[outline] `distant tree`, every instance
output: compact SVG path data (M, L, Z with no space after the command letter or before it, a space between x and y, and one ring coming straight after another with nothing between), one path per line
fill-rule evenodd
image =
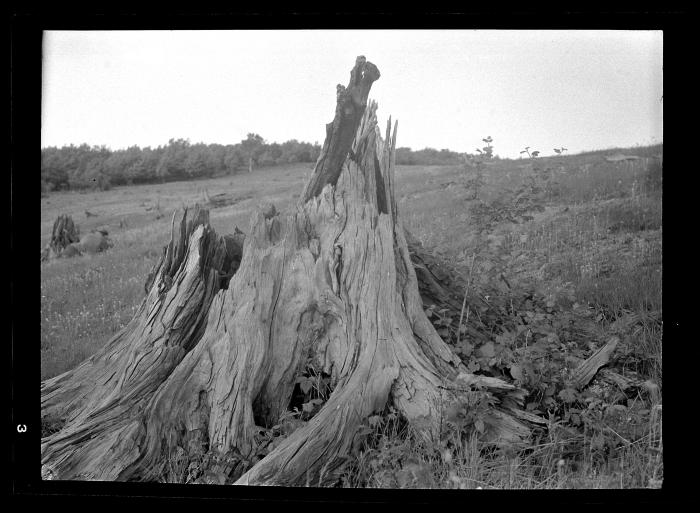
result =
M142 152L141 160L143 175L134 178L139 180L137 181L148 182L153 182L157 176L156 172L158 164L164 152L164 148L160 146L154 150L147 146Z
M234 174L236 171L236 169L244 165L245 159L240 144L234 145L227 145L225 148L225 152L223 162L225 170L230 174Z
M213 176L217 169L217 158L213 149L209 146L202 143L189 146L184 163L184 168L186 176L190 178L201 178Z
M259 165L264 166L270 166L281 163L282 149L281 145L277 143L266 144L258 160Z
M296 139L292 139L282 143L281 148L281 154L279 158L279 162L284 164L298 162L299 156L298 151L299 143Z
M42 194L59 189L106 188L112 185L127 185L188 178L194 179L214 176L219 173L234 174L237 169L245 166L250 171L254 164L269 166L294 162L314 162L320 155L321 145L293 140L281 144L275 143L267 144L258 134L249 134L248 138L240 143L227 145L198 143L192 145L187 139L170 139L167 145L154 148L134 145L125 149L111 150L104 146L75 145L41 148L41 170Z
M246 139L241 142L241 146L249 167L249 172L252 172L253 168L253 163L256 163L264 150L265 141L260 135L252 133L248 133Z
M161 181L165 181L169 179L177 179L186 177L185 163L190 145L189 139L185 140L180 138L176 140L171 138L161 157L156 170L156 175Z
M93 189L108 190L111 186L109 176L104 171L104 160L107 160L99 157L95 157L87 162L84 174L83 176L86 186Z
M211 169L212 174L222 173L225 169L224 160L226 152L226 147L220 144L210 144L208 145L203 145L203 149L206 154L208 163Z
M42 150L41 161L41 174L42 180L48 184L47 190L61 189L69 188L69 179L67 166L65 164L64 152L54 147L50 147Z
M400 165L411 165L415 164L414 156L411 148L407 147L401 147L396 149L396 163Z
M433 148L425 148L421 150L414 151L408 147L402 147L396 149L396 163L402 165L456 165L462 163L462 157L459 153L451 151L447 149L437 150Z

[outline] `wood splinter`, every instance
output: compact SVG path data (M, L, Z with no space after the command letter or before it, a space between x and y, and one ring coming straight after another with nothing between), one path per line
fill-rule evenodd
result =
M291 213L281 213L272 208L254 214L246 237L219 236L210 226L208 210L197 208L172 217L171 239L146 283L147 295L131 322L100 351L73 370L41 383L42 416L61 420L62 428L41 440L42 475L60 479L160 481L174 454L193 446L239 461L236 472L228 477L237 484L298 486L310 481L322 484L334 483L334 472L362 441L360 428L367 418L390 404L427 440L439 440L444 410L451 404L467 404L470 389L479 388L491 404L484 439L503 444L527 438L537 417L522 410L525 391L503 380L470 374L454 351L442 340L426 316L420 290L437 290L438 282L429 287L418 279L411 250L396 206L394 174L397 124L388 123L384 139L376 121L376 103L366 102L372 82L379 78L379 70L362 56L357 58L348 87L338 89L335 117L329 125L320 157L298 205ZM277 424L287 416L297 379L309 365L329 376L332 393L317 413L271 450L260 444L260 428ZM233 273L225 289L222 277ZM355 160L347 158L354 147Z

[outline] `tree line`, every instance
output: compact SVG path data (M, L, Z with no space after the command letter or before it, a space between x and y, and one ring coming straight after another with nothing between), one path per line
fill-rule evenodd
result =
M42 191L63 189L106 188L111 186L204 178L236 173L242 170L251 171L255 167L260 167L301 162L314 163L320 153L320 145L290 140L283 143L267 143L259 134L248 134L247 138L239 143L226 145L218 144L191 143L186 139L170 139L167 145L155 148L134 146L125 149L111 150L104 146L75 145L41 148L41 169Z
M254 168L295 163L315 163L321 151L320 145L290 140L283 143L267 143L259 134L249 133L246 139L237 144L222 145L218 144L191 143L186 139L170 139L167 145L154 148L134 146L124 149L112 150L104 146L91 146L87 144L41 148L41 175L42 193L54 190L81 189L108 189L112 186L206 178L243 172L251 172ZM397 149L396 163L400 165L453 165L463 163L461 154L444 149L439 151L431 148L415 151L403 146Z
M426 148L415 151L408 147L401 147L396 149L396 164L401 165L458 165L464 163L464 155L447 149L438 150L433 148Z

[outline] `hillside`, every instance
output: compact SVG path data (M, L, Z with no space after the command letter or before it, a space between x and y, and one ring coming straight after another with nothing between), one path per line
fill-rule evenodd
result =
M441 336L455 347L471 371L515 381L529 390L528 409L550 420L533 447L494 452L478 445L467 433L480 430L477 417L462 417L446 425L445 438L433 448L419 445L390 410L367 427L373 433L366 450L349 462L342 486L493 487L653 487L663 478L662 445L660 440L662 304L661 297L662 231L662 146L606 150L576 155L488 162L481 173L466 166L399 166L396 176L399 211L406 229L440 260L447 280L455 281L465 293L464 309L427 309ZM235 226L248 233L250 216L260 204L271 202L280 210L290 209L311 172L311 163L264 168L251 173L198 181L116 187L104 192L52 192L41 199L41 247L48 242L53 221L60 214L71 214L83 233L99 227L106 228L115 244L111 250L96 256L53 261L41 266L42 300L42 379L57 375L90 356L130 320L143 295L144 280L168 239L173 211L181 206L220 200L211 210L211 223L218 233L232 233ZM636 386L617 386L601 381L582 391L567 385L567 375L613 336L621 339L609 368ZM610 162L604 157L620 153L637 156L638 160Z

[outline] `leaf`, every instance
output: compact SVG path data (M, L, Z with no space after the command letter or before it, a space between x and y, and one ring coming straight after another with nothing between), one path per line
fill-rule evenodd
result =
M493 342L490 341L485 344L479 348L480 353L482 357L489 358L491 358L495 356L495 348Z
M571 388L567 388L559 391L558 397L567 403L571 403L577 400L577 393L575 389Z
M470 356L473 353L474 349L474 345L471 343L463 340L461 341L460 342L460 346L458 349L460 352L466 356Z
M510 345L513 341L513 336L510 332L506 332L504 333L495 337L495 341L496 343L501 345L506 346Z
M303 393L306 395L308 394L312 387L312 380L311 380L307 378L300 382L300 387Z
M463 406L458 402L456 401L449 404L445 410L445 419L455 424L459 424L460 420L460 416L463 412Z
M513 378L521 382L525 381L524 380L524 376L521 367L517 365L512 365L510 368L510 373Z
M396 474L396 478L399 488L406 488L410 484L411 484L413 479L411 473L405 470L401 470Z
M302 404L302 408L304 412L311 413L314 411L314 405L312 401L305 403Z
M559 344L560 340L557 334L553 332L551 332L546 335L546 340L551 344Z

